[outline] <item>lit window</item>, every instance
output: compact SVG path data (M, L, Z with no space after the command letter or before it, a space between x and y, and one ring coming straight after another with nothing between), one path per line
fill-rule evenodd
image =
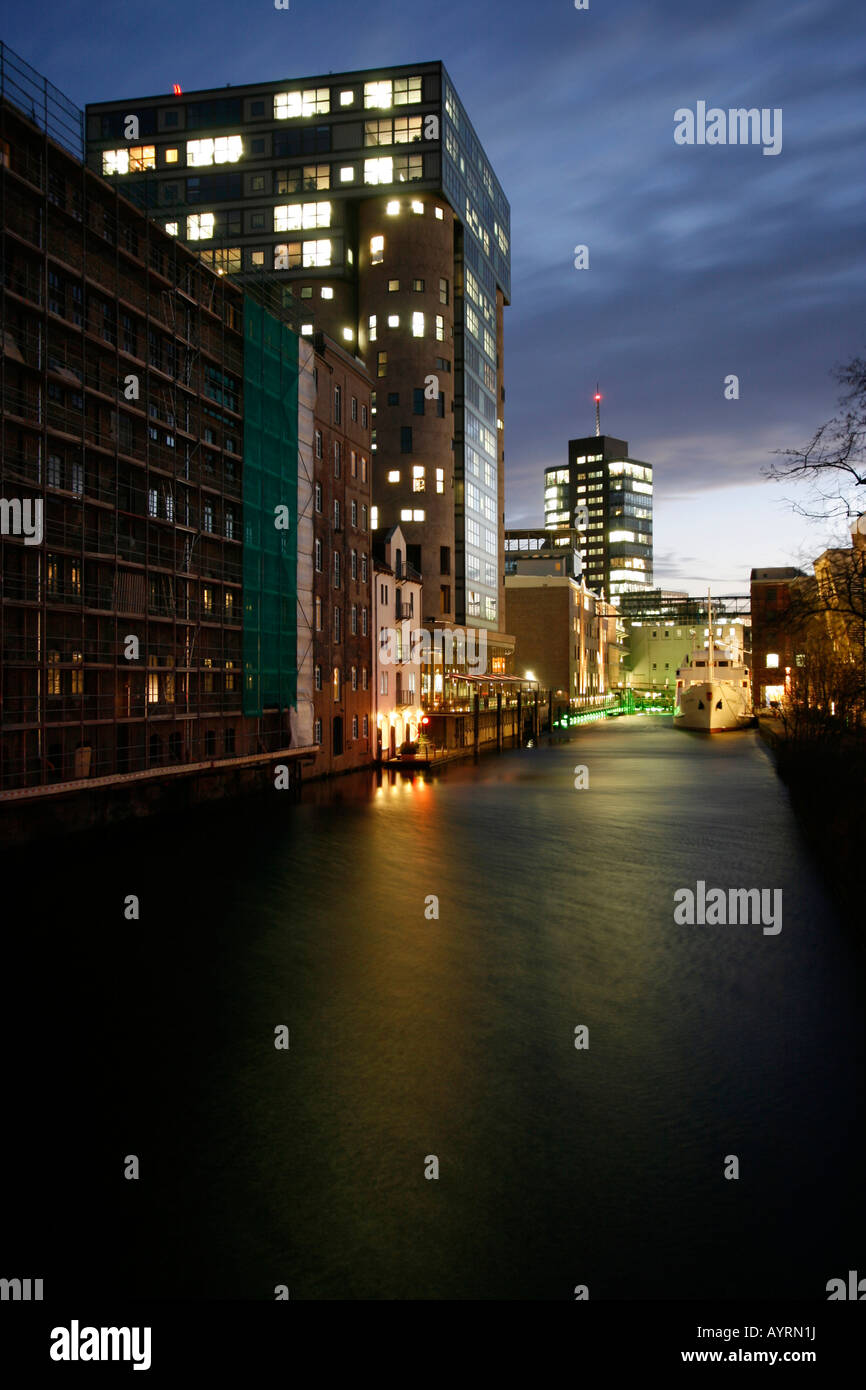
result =
M274 249L274 269L287 269L301 265L301 242L285 244L275 244Z
M440 315L436 315L435 322L436 341L444 341L445 334L444 331L444 316Z
M129 147L129 172L139 172L156 167L156 151L154 146Z
M444 216L444 213L442 208L438 206L434 206L434 213L437 220L443 220Z
M402 509L400 515L401 521L412 521L412 509Z
M388 362L387 352L381 350L377 355L377 377L384 377L387 372L387 360Z
M372 314L369 318L369 339L371 342L376 340L377 334L377 316Z
M413 466L413 492L422 492L426 490L425 469L423 465Z
M333 299L334 295L333 287L321 287L321 298L329 300Z
M179 233L179 223L175 222L170 222L165 224L166 233L172 236L177 236Z
M392 200L387 203L386 210L387 215L391 216L398 215L400 211L400 202L397 200Z
M420 75L412 77L395 79L393 83L393 105L399 105L413 104L422 101L422 80Z
M399 315L393 314L388 316L388 328L395 328L399 327Z
M441 468L436 468L436 493L444 493L444 470Z
M312 202L310 203L285 205L274 207L274 231L280 231L329 227L331 223L331 202Z
M307 336L311 335L313 332L313 323L306 323L301 325L301 334Z
M344 90L340 92L340 106L349 106L354 104L355 95L353 90Z
M165 148L164 155L166 164L178 163L178 148Z
M766 668L779 668L779 655L775 653L768 653L766 660Z
M393 160L391 156L364 159L364 180L366 184L382 184L394 182L393 169Z
M187 141L187 162L190 167L198 167L216 164L237 162L243 156L243 143L240 135L235 135Z
M210 239L214 233L215 218L213 213L203 213L199 214L192 214L187 217L187 240L204 239Z
M412 335L415 337L423 337L425 330L425 317L423 312L415 311L412 315Z
M366 109L375 108L388 109L392 104L392 82L388 80L366 82L364 86L364 105Z
M425 519L425 511L422 509L415 509L412 513L412 520L417 522L419 521L423 522Z
M398 483L400 480L400 474L399 470L390 470L387 475L387 479L389 483Z
M371 264L378 264L382 263L384 254L384 236L373 236L370 242Z
M345 341L350 342L353 340L353 332L351 328L345 327L343 330L343 337Z
M411 205L413 214L423 215L424 211L424 205L421 201L413 200Z
M424 177L423 168L423 155L396 155L394 159L394 182L403 182L420 180Z
M354 166L342 166L340 169L340 180L342 183L346 183L354 181L355 175L355 171Z
M258 267L259 266L263 267L265 262L265 254L263 250L253 250L251 254L251 264Z
M125 174L129 172L129 156L130 152L128 148L117 150L109 150L103 151L102 162L102 169L103 175L120 174Z
M274 119L291 119L319 114L327 114L330 110L330 95L328 87L299 91L274 94Z
M324 240L309 241L303 242L303 266L331 266L332 244L328 238Z

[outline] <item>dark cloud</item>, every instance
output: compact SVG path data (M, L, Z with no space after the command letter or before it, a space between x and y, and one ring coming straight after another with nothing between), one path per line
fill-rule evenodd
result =
M833 412L836 394L828 369L863 347L862 190L866 9L854 0L736 0L715 7L686 0L596 0L580 13L564 0L519 3L401 0L358 6L345 0L291 0L291 10L276 13L267 0L151 1L139 12L109 4L48 0L36 10L18 6L6 21L6 40L77 102L170 89L173 80L193 88L440 57L445 61L512 204L513 298L506 320L508 518L516 524L541 520L543 468L565 458L568 437L592 431L594 381L603 383L603 426L657 466L657 509L693 495L697 515L709 489L757 484L773 450L801 443ZM783 152L767 158L758 147L678 147L673 142L674 110L701 101L720 106L782 107ZM590 271L573 270L573 246L590 245ZM724 401L723 380L731 372L740 378L740 401ZM735 557L738 573L757 561L744 550Z

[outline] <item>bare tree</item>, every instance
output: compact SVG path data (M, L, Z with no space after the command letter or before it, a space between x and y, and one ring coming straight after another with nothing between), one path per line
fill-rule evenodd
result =
M866 358L856 357L849 362L834 368L831 374L843 389L840 395L836 415L818 429L805 448L778 451L779 461L768 466L767 476L776 481L809 484L807 502L790 501L795 511L808 518L827 522L850 521L866 511Z

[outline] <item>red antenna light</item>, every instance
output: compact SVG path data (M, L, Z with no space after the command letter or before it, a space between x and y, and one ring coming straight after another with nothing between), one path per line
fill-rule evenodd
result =
M178 96L182 94L182 89L179 83L173 83L173 95Z
M594 397L595 401L599 403L602 398L602 397L600 393L596 393Z

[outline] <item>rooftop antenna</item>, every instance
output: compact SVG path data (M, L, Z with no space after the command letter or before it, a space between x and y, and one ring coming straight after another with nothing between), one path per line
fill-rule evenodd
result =
M594 397L596 408L596 427L595 431L596 437L600 437L601 432L600 427L600 404L602 397L599 391L597 382L595 397Z

